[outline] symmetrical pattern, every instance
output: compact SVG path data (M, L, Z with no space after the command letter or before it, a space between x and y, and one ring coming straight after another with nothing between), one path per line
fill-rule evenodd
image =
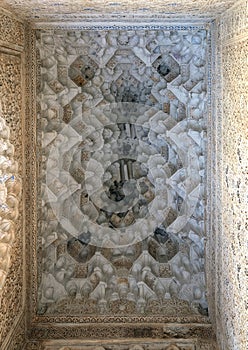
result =
M40 72L41 86L39 101L41 108L39 130L42 143L41 170L41 191L42 205L39 224L39 239L41 243L38 270L42 272L39 277L39 314L80 316L95 315L153 315L178 316L207 315L207 310L204 269L204 180L205 157L204 153L206 85L206 30L182 31L113 31L40 32L37 44L39 49L41 65Z
M67 0L59 0L54 3L49 0L42 1L38 0L30 2L31 1L15 0L3 0L2 3L23 16L23 17L36 22L43 21L56 21L77 20L90 18L92 19L94 15L103 20L109 14L117 15L119 20L121 15L136 14L141 14L151 16L151 14L161 14L171 18L180 16L184 19L191 16L210 18L220 14L235 3L235 0L203 0L199 1L190 0L186 2L183 0L174 0L172 3L171 0L142 1L138 0L129 1L121 0L114 2L111 0L103 1L99 0L93 1L84 1L83 6L80 0L69 1Z
M214 244L211 248L214 253L209 256L209 265L214 265L215 258L217 265L217 279L210 283L218 285L215 304L218 324L217 331L219 342L223 349L240 349L245 350L247 346L247 338L244 326L247 315L245 303L247 295L244 287L247 283L247 272L245 268L246 251L245 222L246 209L245 187L247 183L246 154L247 147L245 143L247 136L244 132L247 128L245 116L246 107L245 100L246 91L244 82L247 81L247 75L245 70L247 57L247 1L243 0L238 2L232 10L225 13L219 18L216 37L218 46L215 64L223 66L223 102L219 89L216 94L218 100L216 104L218 108L217 110L216 125L213 119L210 128L209 143L213 142L212 146L214 159L211 163L212 168L208 170L212 183L208 190L209 195L212 189L212 200L211 213L215 213L209 222L210 234L209 245ZM42 63L44 76L37 83L45 82L47 92L45 100L49 101L48 106L58 103L63 108L58 108L59 121L63 121L63 128L58 131L64 130L64 126L68 126L67 131L73 129L77 135L82 135L72 126L75 115L73 104L79 109L83 106L81 120L92 106L102 113L105 104L109 103L113 117L114 104L125 111L126 101L133 106L140 103L146 112L153 112L151 119L160 110L162 117L166 117L178 125L185 120L190 121L190 111L184 108L185 103L177 94L172 100L166 101L162 104L154 96L153 83L157 82L153 80L152 86L149 85L149 73L147 81L139 80L144 73L138 68L138 81L133 85L126 81L125 71L127 74L129 70L121 66L121 70L125 76L121 86L117 83L117 79L111 79L111 90L100 91L100 96L103 97L99 105L94 102L89 102L90 98L82 96L82 101L72 101L75 96L90 85L88 79L93 80L100 75L98 73L106 63L97 61L89 54L89 43L86 53L79 50L75 43L71 45L70 40L61 46L68 51L68 55L64 62L57 57L64 58L59 51L52 52L53 39L49 36L45 46L49 56L55 61L54 65L50 62L52 75L53 79L47 78L47 67ZM217 13L221 13L237 1L188 1L187 3L178 1L173 3L167 1L145 4L133 1L132 4L126 2L112 3L104 2L104 8L99 6L98 2L90 3L89 7L82 8L78 1L70 2L70 8L65 2L57 4L43 1L34 6L34 1L30 4L11 0L3 2L10 4L10 8L15 8L18 15L37 21L61 20L62 18L67 21L84 19L89 22L95 19L104 21L126 20L128 11L132 10L132 15L136 11L135 21L146 18L153 23L166 17L170 13L172 19L178 18L182 15L184 19L188 16L195 17L216 17ZM46 314L51 316L37 317L38 321L45 319L45 323L32 328L30 334L34 339L63 338L86 338L93 337L97 333L99 337L108 338L148 337L152 338L191 337L195 339L203 336L206 339L200 339L195 343L189 340L181 341L175 341L172 345L165 341L162 346L159 342L153 345L142 342L141 346L131 340L124 343L118 340L118 345L113 345L113 341L101 345L100 349L106 348L111 349L119 348L119 344L123 349L139 349L143 348L156 349L164 348L181 349L187 349L191 347L198 349L213 350L215 346L208 341L212 336L210 326L206 325L205 333L194 325L190 325L190 333L183 325L165 326L157 325L148 327L143 325L139 328L127 328L109 325L104 328L99 326L69 325L56 327L53 322L63 319L65 323L68 319L68 315L57 317L63 313L58 308L58 303L48 298L43 305L43 313L47 309ZM16 238L12 250L12 255L11 259L12 265L2 292L2 304L0 310L0 347L4 349L23 349L25 326L23 317L16 323L21 312L23 283L22 258L23 236L21 232L20 216L17 223ZM72 292L65 297L73 305L79 306L73 300L76 291L76 297L82 298L78 293L77 282L81 279L91 280L87 270L93 257L102 255L106 259L100 268L104 266L106 261L107 269L111 265L115 273L121 270L120 265L114 263L113 255L106 254L115 248L106 248L106 243L102 242L96 247L90 244L93 235L76 236L72 234L67 237L67 231L63 226L61 230L66 234L64 241L69 244L62 244L57 239L50 244L49 240L46 241L45 251L44 266L46 262L47 252L57 244L62 246L60 254L65 256L76 266L77 270L83 271L71 278L70 282L76 280L76 287L71 288ZM182 196L180 210L167 214L162 227L153 235L132 245L137 251L145 249L147 253L164 272L155 275L156 281L163 282L163 278L171 278L171 266L175 266L173 260L182 250L182 245L177 239L180 233L171 232L169 238L166 231L180 216L182 207L186 201ZM9 142L15 145L15 153L19 160L22 156L21 127L20 111L21 107L20 90L21 61L19 56L15 51L15 55L7 55L1 56L1 64L9 64L9 69L4 68L1 74L2 80L10 84L11 88L6 85L1 90L5 98L4 107L4 119L7 119L7 124L10 128L12 138ZM176 56L175 53L152 59L151 69L156 71L163 78L165 89L175 94L169 87L179 78L184 67ZM0 14L0 42L6 47L20 48L23 44L24 28L23 24L15 19L11 19L5 12ZM176 171L185 171L185 163L179 164L182 156L181 144L166 136L167 147L157 154L164 157L168 149L168 161L176 166ZM73 149L73 167L66 167L65 162L61 163L61 158L66 159L67 154L63 153L58 159L59 166L57 168L61 179L61 171L66 170L66 176L70 176L82 190L82 174L74 171L77 164L79 150ZM118 203L127 197L128 193L124 191L124 184L116 183L111 184L101 175L98 179L102 181L102 186L108 185L104 192L111 201ZM114 166L124 170L125 183L130 180L130 175L137 185L142 177L133 177L134 172L130 171L130 164L132 169L134 164L142 170L142 165L147 164L132 158L123 158L115 162ZM28 161L33 160L27 166L27 174L30 175L31 190L27 189L27 198L31 199L32 207L35 216L35 205L36 201L35 192L35 170L29 173L29 167L35 166L35 150L27 147L26 154ZM112 215L99 225L110 224L115 232L128 229L134 222L129 220L130 215L126 218L111 210ZM182 308L187 315L192 311L188 302L183 306L177 294L176 298L168 299L169 315L175 313L182 315ZM130 121L123 126L118 123L118 131L109 126L108 134L114 135L114 141L117 146L123 141L119 136L128 130L129 140L133 141L131 131L133 127L127 127L133 125ZM48 341L43 341L47 349L76 349L80 346L70 341L53 343ZM27 134L33 147L35 138L33 113L27 115ZM81 210L81 198L83 207L86 203L84 197L80 195L80 206L78 197L74 196L74 207L79 207L81 215L88 215L87 212ZM123 322L127 321L123 315L127 314L126 309L123 310L123 304L117 303L117 312L122 314L117 317ZM146 210L154 199L149 202L141 190L137 195L139 200L143 200L143 206ZM149 318L144 314L139 313L135 322L152 322L153 316ZM27 349L41 349L45 347L39 343L34 341L27 344ZM60 209L51 205L53 222L58 220ZM156 180L154 185L145 174L149 181L148 191L152 194L157 194ZM35 233L33 221L28 218L26 232ZM214 71L212 83L222 77L219 72L220 66ZM113 176L117 173L111 171L113 167L105 169L105 163L99 162L101 167ZM88 320L80 318L80 313L75 312L79 317L73 318L69 315L71 321L82 322ZM135 59L143 59L128 48L128 55ZM212 266L211 271L207 271L209 278L215 280L214 273L216 267ZM127 261L128 254L122 254L119 260L128 266ZM155 285L154 280L151 284L148 277L140 282L147 286ZM111 143L110 137L104 139L103 147L107 148ZM161 324L169 320L163 314L159 317L154 317L160 319ZM72 91L72 86L78 89L73 97L69 96L68 91ZM82 169L89 161L87 158L79 161ZM93 320L99 323L100 316L88 317L89 322ZM179 102L182 108L181 117L177 119L176 108L179 112ZM95 127L94 121L88 120L87 128ZM225 107L223 117L223 124L221 119L222 101ZM94 204L90 195L88 199L90 210ZM144 134L147 129L154 131L149 124L149 128L139 127ZM140 246L141 242L148 241L154 245ZM62 148L65 152L65 140L60 136ZM161 137L173 130L173 124L170 130L166 130L165 134L156 133ZM60 99L62 95L67 95L68 99L62 103ZM111 321L105 308L104 314L107 322ZM192 59L184 64L192 69ZM94 156L97 150L89 150L90 157ZM44 132L53 132L54 128L49 126ZM92 348L85 340L81 346ZM59 68L61 72L59 80L55 67ZM186 137L187 142L189 136L183 130L182 138ZM77 71L77 62L82 62L82 67ZM57 261L54 253L55 268L51 274L57 269ZM62 299L62 307L65 311L66 302ZM220 216L222 204L226 211ZM222 162L222 153L221 140L223 144L224 153ZM189 317L185 316L182 321L187 323ZM166 254L159 254L161 246ZM168 254L169 250L176 254L172 257ZM173 154L180 159L174 163L174 159ZM181 182L185 182L187 173L185 173ZM68 269L61 267L62 275ZM145 169L152 174L152 171L149 166ZM94 277L100 276L98 268ZM43 160L48 159L47 155L43 153ZM123 43L128 40L124 37L120 40ZM137 132L134 138L140 142ZM187 254L190 244L183 252ZM106 287L107 302L109 289ZM156 139L155 146L161 146ZM173 189L177 194L178 185ZM117 58L117 68L121 64ZM224 124L224 132L219 132ZM146 143L146 148L150 148L150 143ZM45 212L48 206L45 202L44 206ZM68 228L68 218L64 217ZM53 304L55 304L55 311L51 310ZM104 124L104 130L99 133L103 136L103 132L106 128ZM71 193L76 194L76 190L72 189ZM30 79L34 79L33 70L32 73ZM171 250L171 243L176 248ZM31 297L36 300L36 293ZM189 238L187 228L186 224L186 234ZM113 69L109 67L116 73L115 65ZM68 87L68 81L73 85ZM89 184L84 188L89 190ZM140 218L135 217L135 223ZM99 303L96 307L99 313ZM154 273L155 269L147 272ZM41 293L46 289L40 288ZM168 95L162 93L163 98ZM139 67L136 61L135 68ZM96 138L90 141L97 142ZM177 240L172 239L174 234ZM13 338L9 337L12 331ZM105 56L100 53L98 57ZM202 235L197 231L198 237ZM45 235L39 239L47 238ZM114 58L119 55L114 53ZM42 106L44 111L47 106ZM80 14L77 12L80 6ZM73 72L79 74L73 76ZM113 322L118 318L112 318ZM140 116L135 114L136 119ZM146 272L145 277L150 275ZM37 279L33 278L34 284ZM56 13L51 12L53 8ZM86 133L87 137L92 135ZM56 229L52 232L58 233ZM66 80L62 79L63 74ZM217 81L220 87L221 82ZM95 134L100 130L96 129ZM104 15L100 19L100 14ZM176 41L172 44L176 46ZM30 92L30 97L34 95ZM203 101L206 96L202 96ZM62 137L67 135L62 133ZM48 165L52 168L52 163ZM128 209L133 212L133 208ZM224 225L222 231L222 221ZM48 274L46 269L44 274ZM180 84L175 87L178 89ZM93 96L87 91L88 95ZM191 89L188 90L191 95ZM56 135L54 139L58 140ZM61 23L60 27L65 24ZM169 67L172 62L173 66ZM52 250L57 253L56 249ZM150 48L146 49L150 52Z

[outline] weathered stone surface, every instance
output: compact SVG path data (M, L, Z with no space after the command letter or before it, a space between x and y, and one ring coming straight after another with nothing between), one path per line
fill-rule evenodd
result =
M215 178L217 190L216 195L217 203L221 203L221 209L219 213L219 219L215 218L214 225L217 242L215 246L217 261L216 292L217 332L221 349L246 349L248 345L247 329L245 325L248 321L247 298L247 238L248 234L247 219L247 163L247 133L248 127L247 110L248 92L247 88L248 74L247 68L248 52L247 17L247 1L239 1L233 9L223 14L217 22L219 35L216 43L217 47L217 55L222 59L218 62L222 68L221 77L221 84L218 91L218 98L221 97L221 101L217 105L218 121L217 125L218 133L218 143L221 138L220 146L223 153L216 155L217 165L217 174Z

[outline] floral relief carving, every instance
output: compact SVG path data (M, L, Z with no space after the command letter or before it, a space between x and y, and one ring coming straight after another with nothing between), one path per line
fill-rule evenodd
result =
M22 202L21 198L22 190L21 172L22 168L17 165L17 158L22 164L22 119L21 108L22 104L21 91L21 56L4 53L0 53L0 77L1 115L1 148L0 152L1 164L0 168L1 176L1 201L0 210L1 214L0 242L1 249L0 258L1 261L0 266L1 279L0 298L1 305L0 312L0 344L2 345L8 333L14 331L13 326L16 319L21 316L21 311L23 304L23 249L22 216L18 214L22 207ZM20 333L16 332L21 337L21 330Z
M0 139L2 147L0 151L1 160L0 179L0 225L1 229L0 246L0 290L2 289L10 266L10 250L15 238L15 222L18 217L18 209L21 190L21 182L18 173L17 163L14 159L14 146L9 142L10 131L2 117L0 117Z
M0 12L0 41L9 45L17 45L21 47L25 46L24 45L24 24L11 16L9 13L2 12L1 14Z

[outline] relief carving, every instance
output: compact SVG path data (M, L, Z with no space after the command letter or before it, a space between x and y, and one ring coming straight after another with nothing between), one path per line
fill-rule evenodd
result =
M0 19L0 40L4 43L15 45L22 47L24 46L24 24L11 16L11 15L6 12L6 14L1 8Z
M161 20L161 18L180 18L186 14L192 18L196 17L214 18L219 14L223 13L226 9L235 4L236 0L227 0L224 2L220 0L198 0L197 3L192 0L187 3L177 0L173 3L169 0L159 0L149 3L143 0L135 0L129 3L118 2L114 3L110 0L107 0L103 3L99 1L93 3L90 1L85 1L83 9L80 0L74 0L73 3L69 1L65 1L60 4L58 12L58 5L52 3L48 0L36 0L31 4L25 1L20 1L8 0L8 4L13 5L17 13L23 17L32 21L43 22L42 24L49 25L45 22L54 21L58 22L75 21L87 21L96 22L96 17L107 22L127 18L129 14L133 15L129 17L133 20L134 13L141 20L148 17L149 20ZM61 26L66 26L63 22ZM125 40L125 37L119 40Z
M89 343L80 341L76 341L73 345L67 342L68 345L61 346L54 343L54 345L50 344L44 346L45 350L104 350L108 350L106 349L113 350L191 350L195 349L194 343L184 342L186 343L180 341L176 342L160 341L161 342L155 341L151 341L149 342L146 340L136 343L132 341L128 342L124 342L120 339L117 345L117 342L111 343L104 341L101 345L97 343L93 345Z
M44 218L51 219L52 224L46 237L45 226L41 231L46 242L44 246L48 252L52 246L53 252L48 254L53 260L46 259L44 264L46 271L40 289L46 301L40 303L40 314L51 315L65 313L65 306L71 302L75 304L74 315L78 315L78 298L92 297L88 305L88 314L101 312L107 315L106 300L110 311L119 314L151 312L157 306L158 314L161 309L161 298L167 299L166 303L182 303L179 310L190 308L191 312L195 300L201 300L205 288L200 276L195 289L195 281L193 281L194 289L184 288L184 282L196 274L194 267L199 272L203 272L204 259L203 254L204 242L202 232L198 234L200 225L198 220L201 216L202 206L197 207L197 214L190 223L193 234L188 232L182 237L187 243L183 243L166 230L178 219L178 213L186 202L180 187L177 193L177 208L167 208L162 226L156 227L152 236L147 239L144 246L140 247L139 242L131 245L135 252L128 253L123 247L118 252L112 248L104 246L99 249L91 244L92 232L84 231L82 236L78 235L68 235L56 222L56 210L45 203L44 208ZM56 140L61 148L65 151L66 138L61 140L60 129L56 129L56 124L64 123L70 125L82 106L82 113L100 104L130 102L141 103L157 108L162 99L166 96L161 110L174 119L177 125L191 114L193 120L198 117L198 121L202 121L202 104L206 99L198 96L205 90L198 89L202 81L201 77L196 78L198 69L202 63L202 58L199 54L194 60L193 68L195 72L190 72L186 53L185 62L181 61L179 65L181 83L175 87L183 92L179 97L175 88L167 85L178 78L178 70L174 65L172 77L170 70L171 59L161 56L156 57L156 42L150 41L146 48L154 55L152 67L156 71L151 80L156 81L158 73L164 79L164 85L158 93L145 81L136 81L134 76L130 84L126 82L126 74L128 70L122 67L123 84L116 78L119 73L115 66L121 65L117 58L122 54L117 52L106 64L113 78L111 85L105 84L105 78L97 80L93 74L87 75L87 70L85 65L83 74L77 79L68 75L69 63L63 64L63 55L59 57L61 51L57 50L55 58L42 62L42 67L48 69L46 93L55 96L65 94L66 89L70 90L70 96L66 97L60 105L52 106L48 104L50 116L41 117L45 125L42 139L44 148L49 147L50 143ZM81 188L82 192L76 202L82 213L99 225L111 225L116 231L131 226L137 219L137 212L144 211L154 199L154 181L144 181L139 188L145 202L139 203L138 210L128 210L124 216L112 212L110 217L97 214L89 199L89 193ZM91 160L90 146L98 147L103 138L108 146L113 135L122 134L124 128L120 125L117 129L107 128L101 136L96 128L92 135L85 136L86 145L82 145L81 159L79 163L77 156L68 168L68 154L63 153L63 167L73 180L69 185L80 184L85 181L86 175L82 164ZM223 18L222 39L224 34L226 43L238 33L242 34L244 26L245 1L241 9L236 9L237 16L230 15ZM117 203L131 194L124 187L121 181L109 180L108 186L105 192L108 198ZM231 62L235 62L234 76L240 77L240 65L235 53L241 51L242 60L246 59L243 42L239 47L229 46L223 52L226 67ZM14 193L16 185L8 187L4 181L1 185L1 198L6 199L6 191L10 190L12 194L8 204L11 209L10 219L15 218L16 206L18 195ZM175 173L180 172L170 182L177 186L185 182L185 176L181 170L185 169L185 164L169 164L169 180ZM125 158L123 163L118 161L115 166L123 170L119 172L126 181L133 177L133 161ZM197 131L194 125L190 137L201 149L198 155L203 163L199 170L203 172L205 159L202 155L202 144L204 127ZM225 97L230 113L245 102L241 99L237 102L236 97L233 105L229 106L230 96L240 96L240 89L231 91L225 90ZM183 93L185 88L193 96L190 113L186 108ZM129 50L128 41L137 39L128 34L119 36L118 42ZM140 59L140 53L136 53L132 56L136 61L135 65L138 71L142 71L147 64ZM7 30L0 30L4 41L13 41L13 31L6 25ZM68 50L75 59L86 55L79 48L72 45ZM171 160L172 145L170 143L160 152L166 160ZM238 190L233 186L234 195L237 195L237 204L240 200L240 189L243 185L242 179L236 183ZM22 45L22 25L18 22L15 27L20 29L15 44ZM198 304L196 315L207 313L205 299L204 303ZM52 190L56 190L60 195L64 185L62 181L51 185ZM236 150L238 158L243 165L243 147L239 145ZM203 342L198 345L200 349L212 349L212 345ZM12 232L2 234L8 242L13 242ZM152 297L143 302L144 290L152 293ZM242 269L238 267L237 274L237 281L243 280ZM91 49L100 52L103 48L95 42ZM54 296L54 290L58 281L60 296ZM92 79L94 80L95 88L94 92L88 88ZM230 185L227 175L223 179L228 191ZM102 278L106 271L107 276L114 274L114 280ZM232 133L236 124L230 123L230 128L226 133ZM46 43L51 45L53 41L52 36L48 35ZM87 91L76 91L76 87L87 87ZM97 264L92 263L92 257L100 257ZM62 337L68 331L64 328L62 332L57 331ZM226 71L224 76L228 80L231 71ZM116 172L110 168L110 173L112 177L116 176ZM174 51L172 61L179 61ZM86 280L84 286L78 284L79 280ZM142 263L144 256L149 258L149 262ZM196 44L199 40L198 33L193 40ZM46 164L47 154L43 154L43 162ZM99 60L95 64L95 70L99 69ZM163 88L167 90L166 95L160 93ZM173 347L180 349L181 345L169 345ZM242 72L242 81L245 81L245 73ZM237 236L240 240L241 225ZM133 273L131 277L127 276L127 271ZM51 76L49 69L50 64L53 71ZM165 279L170 280L170 285L165 283ZM38 343L29 348L38 348ZM51 338L55 335L55 331L50 333ZM92 127L91 121L85 126ZM17 144L20 138L14 138ZM130 146L129 142L121 146ZM182 295L188 300L180 299ZM155 130L156 136L161 135ZM3 23L9 20L3 18ZM231 151L226 141L226 147ZM92 185L88 182L86 188ZM17 187L21 184L17 180ZM61 294L66 297L61 299ZM157 300L153 299L154 293ZM54 320L59 320L55 315ZM244 126L240 125L240 131ZM183 132L182 137L187 136ZM226 169L228 175L230 169ZM1 265L6 267L8 263ZM233 140L236 136L232 134ZM76 85L71 85L73 81ZM244 108L240 112L241 116Z
M9 332L14 332L21 340L21 332L15 330L13 326L20 316L23 304L23 248L22 215L18 215L22 208L22 202L21 198L22 190L22 183L21 178L22 166L17 165L17 159L22 165L22 119L21 108L22 104L21 83L21 56L15 55L0 53L0 85L1 105L0 134L1 143L0 156L0 176L1 180L0 219L0 298L1 307L0 310L0 326L1 330L0 343L2 345Z
M205 160L204 149L205 132L204 111L206 99L205 74L206 31L185 32L161 31L111 31L103 32L85 31L65 32L57 35L44 31L39 33L37 44L42 72L38 99L40 106L40 140L42 144L40 196L42 200L39 221L39 236L42 243L43 258L38 270L44 272L40 275L38 315L109 315L158 314L170 316L207 316L204 270L203 185Z

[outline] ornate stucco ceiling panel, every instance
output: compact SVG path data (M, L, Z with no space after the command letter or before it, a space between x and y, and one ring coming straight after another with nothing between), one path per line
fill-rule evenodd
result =
M97 20L101 20L106 16L110 14L122 16L131 15L145 15L160 14L169 18L184 17L193 17L210 18L215 17L223 12L232 5L235 4L236 0L191 0L187 1L183 0L159 0L153 1L135 0L131 1L121 0L116 1L108 0L85 1L77 0L72 1L64 0L57 0L56 2L49 0L42 1L36 0L14 0L2 0L1 5L14 10L18 15L35 22L63 21L84 20L95 15Z
M205 85L206 65L207 31L200 29L179 31L162 29L151 31L142 30L76 31L40 32L37 39L41 77L39 99L41 113L39 134L42 142L41 191L42 205L39 222L39 239L41 243L38 269L39 277L39 294L37 310L39 317L70 316L83 318L89 316L95 317L144 316L189 317L202 320L207 313L206 291L204 273L204 216L203 203L205 118L204 113L207 98Z

